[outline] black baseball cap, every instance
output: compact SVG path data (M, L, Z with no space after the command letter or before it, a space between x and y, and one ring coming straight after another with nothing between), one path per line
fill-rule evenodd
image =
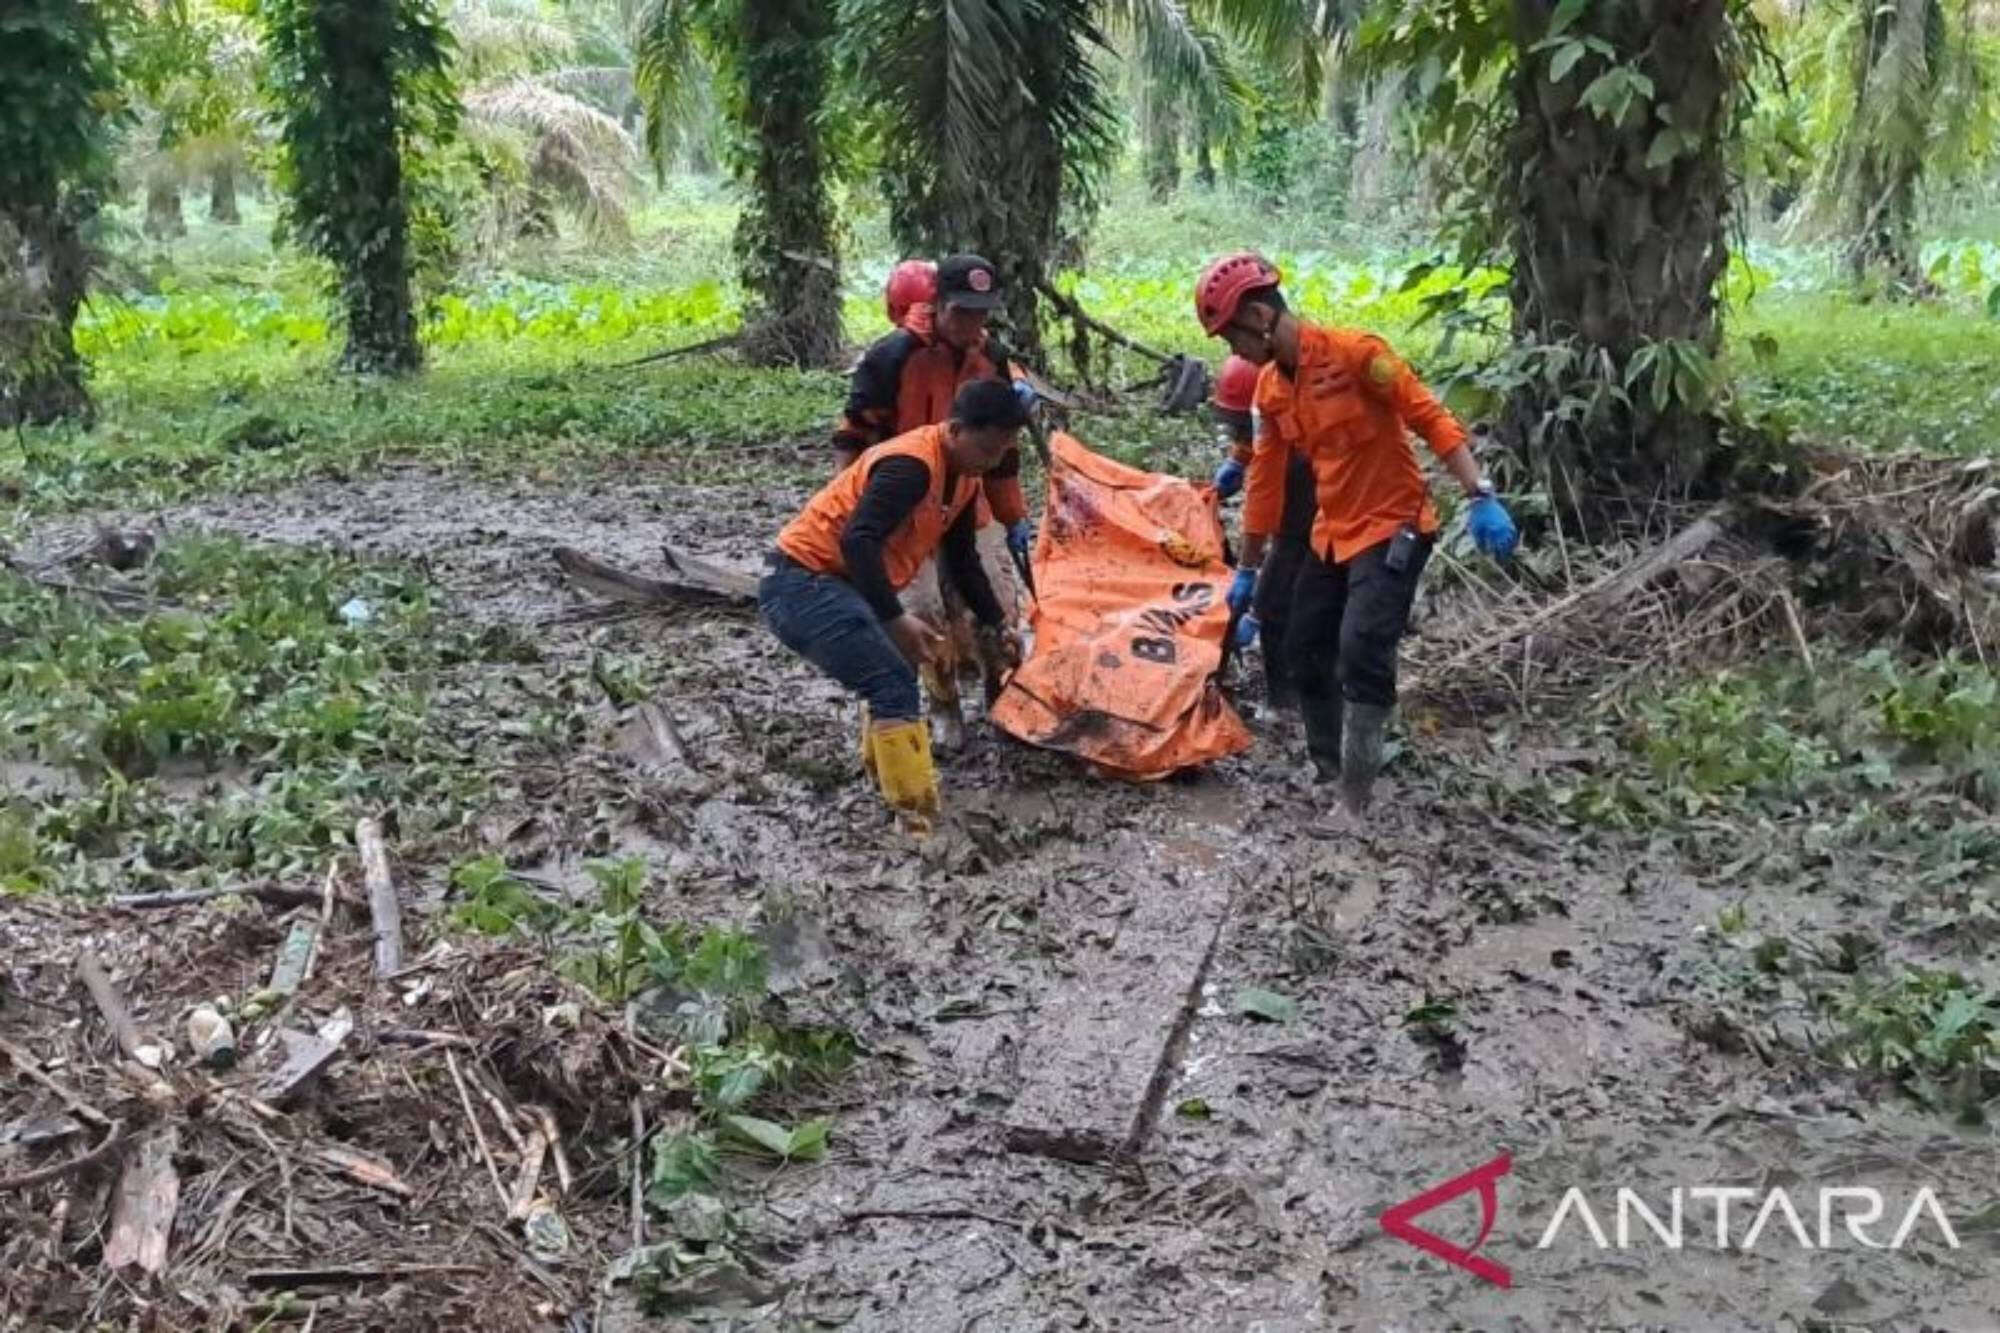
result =
M953 305L972 310L992 310L1001 304L1001 283L995 267L980 256L960 253L940 261L937 272L937 302L940 306Z

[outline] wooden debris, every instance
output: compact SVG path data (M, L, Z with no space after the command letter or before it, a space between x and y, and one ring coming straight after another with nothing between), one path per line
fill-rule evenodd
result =
M471 1128L475 1141L503 1210L511 1209L511 1199L502 1182L482 1128L477 1117L454 1053L447 1049L446 1055L448 1067L458 1093L463 1113Z
M91 952L86 950L79 955L77 965L78 973L98 1010L113 1034L121 1051L129 1058L148 1069L157 1070L164 1061L164 1049L158 1044L144 1039L129 1009L111 981L103 963Z
M632 1133L630 1196L631 1245L635 1251L645 1245L644 1182L645 1172L642 1147L645 1141L645 1121L641 1097L634 1095L630 1102Z
M46 1073L32 1056L5 1038L0 1038L0 1054L4 1054L19 1072L57 1097L69 1112L88 1123L103 1129L109 1129L115 1122Z
M390 871L380 820L370 817L359 820L356 831L356 842L367 888L374 933L375 968L378 978L401 970L403 953L400 907L394 880Z
M244 1274L244 1282L249 1287L267 1289L291 1289L320 1285L338 1285L434 1276L473 1276L487 1271L479 1266L460 1264L381 1264L310 1268L274 1268L250 1270Z
M324 1041L317 1036L281 1028L277 1035L287 1051L284 1062L259 1082L256 1095L271 1105L281 1108L308 1086L335 1058L339 1050L338 1043Z
M553 1155L561 1193L567 1195L573 1191L573 1175L564 1147L558 1123L552 1111L545 1107L537 1105L522 1106L522 1112L540 1127L548 1142Z
M166 1265L171 1228L178 1209L180 1182L172 1161L179 1142L178 1130L170 1127L149 1137L121 1177L114 1205L112 1228L103 1253L104 1266L116 1270L136 1265L148 1274L159 1274Z
M319 1164L341 1173L361 1184L404 1198L413 1197L414 1191L402 1181L388 1164L351 1148L330 1144L307 1145L306 1155Z
M470 1038L458 1033L430 1030L389 1028L375 1030L374 1035L377 1041L389 1044L416 1046L420 1047L449 1046L465 1049L475 1049L476 1043Z
M751 574L728 570L666 547L665 558L672 578L659 579L631 573L569 547L559 545L552 553L562 571L581 587L604 599L644 606L708 605L750 609L755 603L757 579Z
M318 928L315 922L304 918L293 922L274 962L268 986L269 990L288 997L296 993L308 974L318 935Z
M274 885L259 885L127 895L110 898L108 906L123 910L159 910L199 904L228 897L243 897L280 907L309 906L322 900L319 892Z
M0 1177L0 1194L29 1188L68 1176L106 1159L121 1147L124 1141L124 1127L122 1122L114 1122L99 1143L87 1150L62 1161L11 1177Z
M523 1150L521 1171L516 1181L508 1214L510 1220L520 1221L526 1218L536 1196L549 1146L548 1137L539 1127L529 1135Z

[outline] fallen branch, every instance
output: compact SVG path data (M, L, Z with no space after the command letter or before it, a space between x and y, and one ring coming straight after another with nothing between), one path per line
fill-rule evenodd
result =
M108 905L121 910L158 910L198 904L232 896L250 898L273 906L286 907L309 906L322 901L319 891L267 885L250 887L218 888L126 895L110 898Z
M630 1214L631 1244L635 1251L645 1244L645 1220L643 1202L643 1155L638 1149L645 1139L645 1123L641 1098L635 1095L630 1102L633 1147L630 1186Z
M82 1100L65 1086L44 1071L31 1056L8 1040L0 1037L0 1054L5 1054L14 1067L28 1078L56 1096L66 1109L83 1121L107 1130L116 1123L93 1106Z
M1174 360L1171 356L1149 347L1125 335L1085 312L1076 300L1062 293L1047 283L1039 283L1036 290L1067 317L1083 325L1107 340L1164 365Z
M479 1266L462 1264L382 1264L313 1268L281 1268L250 1270L244 1274L245 1285L256 1288L292 1289L305 1286L383 1281L429 1276L472 1276L488 1271Z
M377 819L370 817L359 820L356 831L356 843L367 888L374 934L375 971L379 979L401 969L403 952L400 910L395 883L390 871L381 825Z
M508 1214L510 1221L520 1221L526 1218L535 1198L549 1146L547 1137L542 1129L536 1128L530 1135L523 1150L521 1170L515 1185Z
M1486 657L1527 635L1564 620L1585 615L1631 597L1663 572L1694 557L1724 534L1716 515L1707 515L1644 555L1507 628L1459 651L1447 663L1423 673L1428 677L1448 681L1467 664Z
M454 1053L447 1050L447 1064L457 1090L463 1112L468 1122L503 1211L511 1209L511 1199L502 1182L482 1128L479 1122Z
M126 1004L111 981L102 963L94 953L87 950L80 954L77 963L78 973L99 1012L112 1032L120 1049L126 1056L147 1069L157 1070L163 1061L164 1053L158 1044L145 1042Z
M740 342L742 334L738 332L718 336L693 344L656 352L630 360L613 364L604 368L614 370L634 368L639 366L672 360L734 346Z
M34 1187L69 1175L102 1161L120 1147L124 1140L124 1125L121 1121L112 1123L102 1140L92 1148L69 1158L32 1171L9 1177L0 1177L0 1194Z

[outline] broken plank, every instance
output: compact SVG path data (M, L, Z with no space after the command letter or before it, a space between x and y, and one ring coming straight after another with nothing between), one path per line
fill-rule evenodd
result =
M292 996L304 980L313 954L318 932L317 924L311 920L301 919L293 922L274 962L268 989L284 996Z
M360 819L356 831L356 843L367 889L374 934L375 969L378 978L401 970L403 955L400 908L395 882L390 870L381 823L373 817Z
M166 1265L170 1233L178 1207L180 1184L172 1159L178 1148L178 1130L170 1127L149 1137L121 1176L114 1203L112 1228L102 1256L106 1267L116 1270L136 1265L148 1274L159 1274Z
M1075 976L1041 995L1027 1026L998 1017L953 1022L959 1078L988 1079L987 1069L1019 1069L1012 1107L1001 1114L1009 1150L1073 1161L1091 1161L1137 1153L1151 1133L1165 1086L1162 1071L1170 1066L1193 1012L1216 939L1228 914L1232 885L1218 868L1175 873L1172 883L1130 891L1130 908L1111 939L1071 945ZM1002 1052L1009 1041L1019 1041L1018 1062Z
M748 611L755 604L755 577L721 569L691 556L667 551L674 578L664 580L631 573L575 549L561 545L553 550L554 559L566 575L581 587L604 599L646 606L706 605L739 607Z
M272 1106L282 1107L312 1082L336 1058L340 1043L325 1041L316 1036L281 1028L277 1034L286 1051L284 1062L259 1082L256 1095Z

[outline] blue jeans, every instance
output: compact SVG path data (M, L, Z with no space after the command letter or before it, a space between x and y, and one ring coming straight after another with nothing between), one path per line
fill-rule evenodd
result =
M780 641L868 703L873 720L915 720L923 715L917 675L861 594L845 578L810 571L780 555L759 584L758 600L763 620Z

